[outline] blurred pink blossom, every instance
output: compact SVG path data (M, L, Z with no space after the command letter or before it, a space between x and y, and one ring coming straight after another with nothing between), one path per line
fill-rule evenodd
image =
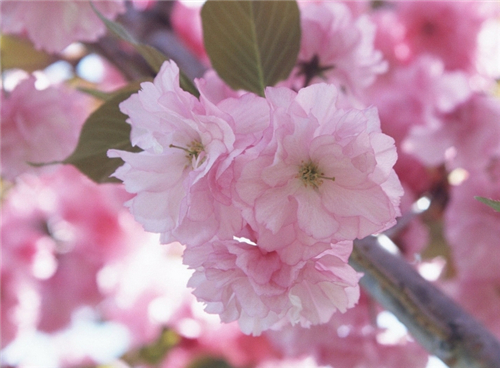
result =
M127 327L130 333L132 347L138 347L149 344L156 340L166 325L175 329L177 325L182 323L183 316L179 314L179 310L194 303L194 299L186 285L191 273L183 264L180 256L182 251L180 244L160 245L157 236L139 231L142 236L137 239L142 242L123 257L117 258L107 263L98 275L99 288L106 298L101 305L102 314L109 320L121 323ZM131 219L129 226L133 228L139 225Z
M480 196L500 201L500 161L498 156L490 160L490 165L485 169L470 169L468 176L460 185L452 186L450 194L450 200L445 213L445 235L452 254L452 266L456 273L456 278L449 280L445 280L441 282L442 287L469 312L500 338L500 321L498 317L497 308L500 298L499 290L500 284L500 276L498 266L500 251L498 244L500 237L500 214L485 204L476 200L474 196Z
M185 303L175 316L172 327L181 338L180 342L169 352L166 358L162 363L161 368L183 368L191 365L195 365L197 361L202 361L206 359L219 359L227 362L232 367L251 367L271 359L276 359L281 356L271 345L265 336L250 336L242 333L237 323L221 324L218 318L208 314L199 308L201 304L193 299L190 303Z
M2 256L2 263L0 279L1 292L0 297L1 306L0 311L1 322L0 329L1 334L0 337L0 347L2 349L12 341L16 336L19 330L19 326L21 322L16 314L19 305L21 304L19 292L20 286L13 269L4 267L5 260Z
M2 271L14 275L8 280L25 280L32 294L37 295L40 304L31 306L37 314L36 326L41 330L50 332L61 329L69 323L72 313L75 309L84 305L95 305L103 299L103 295L98 288L97 273L107 263L126 254L133 241L141 240L133 232L141 229L127 227L123 217L131 216L121 207L129 195L116 185L97 185L78 172L76 168L65 166L52 173L37 177L27 174L20 177L14 188L10 190L2 206L1 236L2 240Z
M359 304L342 314L335 314L328 323L307 328L303 328L299 326L287 327L280 331L268 331L264 334L278 350L282 352L286 358L309 356L321 364L338 368L350 368L354 367L367 368L422 368L426 366L428 354L406 334L397 338L391 338L395 341L381 343L385 329L377 326L375 317L379 309L365 293L361 293Z
M500 214L485 204L478 201L473 197L480 196L500 201L500 176L498 176L499 159L497 157L491 160L491 166L485 170L471 170L468 174L468 178L459 185L452 186L449 203L445 213L445 234L453 253L453 263L461 278L475 278L486 279L498 277L498 265L496 261L500 255L500 249L497 244L500 237Z
M91 99L81 93L70 89L62 85L49 87L43 90L36 90L35 85L35 78L31 77L21 82L9 95L2 91L1 127L2 131L1 152L2 176L7 179L12 180L20 174L27 171L34 172L52 171L53 167L32 168L27 162L44 163L64 159L69 156L76 146L81 128L91 109Z
M74 41L94 42L105 33L106 27L94 12L89 3L75 0L66 0L64 1L2 1L1 5L2 17L1 28L4 33L26 34L38 49L43 49L51 53L60 52ZM94 1L94 5L107 19L113 19L120 13L125 11L123 0Z
M372 13L370 18L376 25L376 34L374 42L374 46L383 53L383 57L389 64L389 72L393 68L401 65L405 65L411 61L409 46L405 42L405 29L397 14L391 6L387 6L377 10Z
M393 68L386 77L377 81L366 94L367 98L365 102L377 106L380 116L382 131L394 138L398 149L398 160L395 165L395 169L400 179L412 190L418 195L429 189L431 178L425 166L430 163L421 160L419 156L424 156L426 153L423 147L416 148L414 143L408 139L412 129L430 129L421 127L441 126L441 116L451 112L460 104L466 101L472 95L465 74L461 72L446 72L440 60L427 56L423 56L406 65ZM432 156L437 163L442 162L442 157ZM434 151L434 147L429 146L425 148Z
M397 15L405 28L405 42L408 46L411 57L423 54L430 54L441 59L448 70L457 70L472 71L475 65L477 54L477 40L482 24L491 14L482 2L462 1L395 1Z
M469 169L485 169L491 157L500 155L500 103L498 99L479 94L474 94L466 101L456 107L453 111L439 115L439 119L428 124L412 127L405 143L412 148L412 153L423 163L429 166L434 166L447 162L451 168L458 167Z
M500 302L500 275L492 273L490 277L475 277L472 273L460 278L460 274L456 279L443 282L440 284L446 292L452 297L469 313L493 333L498 338L500 338L500 320L498 317L498 306Z
M176 1L173 5L173 7L170 18L172 23L172 27L179 38L183 41L187 48L205 64L209 65L209 59L204 46L203 39L203 34L200 10L202 5L200 1L199 5L193 4L187 5L182 1Z

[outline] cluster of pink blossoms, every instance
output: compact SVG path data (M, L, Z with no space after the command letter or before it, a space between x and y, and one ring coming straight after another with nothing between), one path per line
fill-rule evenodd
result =
M219 314L224 322L238 320L243 331L254 334L289 323L305 326L327 322L336 310L344 312L355 304L359 296L358 275L347 263L353 240L387 229L393 225L398 214L402 188L392 168L397 158L393 139L382 133L376 109L343 109L337 106L338 92L334 85L317 84L295 92L285 87L267 88L265 98L250 93L221 99L212 97L206 86L216 82L197 81L201 95L199 100L179 88L179 71L174 62L166 62L153 83L143 83L140 91L121 104L120 109L130 117L132 143L144 150L139 153L110 150L109 157L121 157L126 163L113 174L123 181L127 190L137 195L127 203L136 219L149 231L160 233L163 242L178 241L187 245L183 261L196 271L190 282L196 296L207 304L207 311Z
M126 212L119 215L122 204L129 196L123 189L110 185L99 187L72 167L61 167L55 172L38 177L28 174L19 176L16 185L2 204L2 222L0 227L2 247L2 346L8 343L21 330L36 327L41 331L54 332L67 326L75 309L85 305L96 306L104 297L98 286L96 275L105 264L123 256L134 243L145 239L140 231ZM20 321L20 315L24 315L25 319Z
M434 240L440 226L448 247L444 256L455 276L439 284L496 334L500 334L498 311L500 280L497 264L500 215L473 198L478 195L500 200L500 103L491 90L500 74L482 74L498 70L498 61L483 66L479 49L485 27L495 20L499 7L487 2L403 1L300 1L302 40L297 62L289 78L266 90L265 97L229 89L211 69L196 84L202 96L198 99L179 88L178 71L173 61L165 64L153 83L143 83L142 90L120 105L132 128L132 143L144 150L138 154L112 150L109 154L126 162L114 175L122 179L132 198L121 187L97 186L72 169L48 167L34 169L25 162L62 160L71 152L89 105L78 94L58 85L37 91L32 77L2 96L2 179L8 182L2 196L2 348L32 330L48 332L56 338L82 308L91 308L99 320L119 322L130 339L127 348L131 354L116 364L121 367L135 366L133 352L144 352L164 339L165 331L173 333L179 341L163 349L169 353L156 366L167 368L193 366L206 359L220 359L235 367L315 367L325 363L337 367L424 367L428 356L407 335L387 340L388 334L374 318L380 311L358 287L359 275L347 263L353 240L390 228L399 214L413 210L415 200L425 195L433 201L432 210L414 219L394 240L403 255L411 259ZM37 47L56 54L73 41L92 42L106 29L86 2L68 0L58 2L1 1L2 32L24 35ZM210 64L203 46L199 9L187 9L177 0L170 15L172 26L204 64ZM64 366L90 364L95 359L78 355L64 340L59 353ZM112 19L125 10L123 0L93 2L102 14ZM150 232L161 234L162 247L153 235L144 233L121 206L125 199L135 218ZM202 312L186 283L211 315ZM135 0L146 7L155 1ZM228 323L220 325L214 315Z

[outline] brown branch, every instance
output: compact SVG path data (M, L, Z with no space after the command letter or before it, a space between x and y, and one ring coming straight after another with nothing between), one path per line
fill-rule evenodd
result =
M190 80L203 76L206 69L194 55L188 50L171 29L169 20L170 12L173 3L161 1L156 3L152 9L140 12L127 2L127 12L116 20L139 42L155 47L169 58L175 61L179 67ZM104 57L123 73L126 79L130 81L143 80L147 78L153 78L155 74L143 58L128 45L114 36L109 35L102 37L95 43L86 44L88 49L99 54Z
M488 330L463 310L453 301L433 285L424 279L403 259L391 254L380 247L375 237L368 237L362 240L355 241L353 252L350 259L350 263L357 271L365 273L360 282L364 289L386 309L391 312L405 325L416 340L431 353L453 368L489 368L500 367L500 344Z
M125 51L119 41L114 37L110 36L100 37L98 42L86 44L86 46L89 50L98 54L105 58L119 70L121 71L125 78L129 81L143 80L148 77L153 79L154 73L143 58L138 54L132 51L129 52Z

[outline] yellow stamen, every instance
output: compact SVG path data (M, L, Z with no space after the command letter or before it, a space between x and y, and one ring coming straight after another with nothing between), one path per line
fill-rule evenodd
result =
M199 141L198 140L194 140L189 145L188 143L187 148L171 144L168 146L171 148L181 149L187 153L186 158L188 158L190 162L196 162L201 154L203 151L204 153L204 148L203 144ZM203 157L201 161L201 162L198 163L198 167L199 166L205 161L206 157Z
M320 171L316 164L310 161L303 164L299 167L299 172L297 176L303 182L306 187L309 185L316 189L323 183L323 180L330 180L334 181L336 177L326 177L324 173Z

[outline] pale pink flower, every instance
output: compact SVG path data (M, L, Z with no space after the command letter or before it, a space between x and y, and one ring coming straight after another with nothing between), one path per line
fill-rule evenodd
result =
M262 331L288 324L298 324L305 326L327 322L336 310L344 312L355 304L359 295L358 280L360 276L347 264L346 259L337 256L334 249L325 251L316 256L292 265L286 263L281 259L280 250L269 252L259 247L259 239L255 239L258 245L253 245L235 240L220 241L216 240L198 247L187 247L183 261L196 271L187 285L193 287L195 296L206 305L206 312L219 314L223 323L237 320L242 331L247 334L259 335ZM350 250L351 244L346 242L338 246Z
M302 231L316 239L329 241L350 240L385 230L395 223L395 217L399 215L399 199L402 194L402 188L392 168L397 156L393 139L381 133L376 109L356 110L342 110L335 106L338 94L334 85L318 84L300 90L298 94L286 88L268 88L265 93L271 107L271 138L263 144L264 148L257 146L248 150L236 160L237 167L241 167L241 174L236 176L236 191L240 199L244 217L252 224L258 223L275 233L288 224L296 222Z
M259 248L266 252L277 252L282 262L292 266L310 259L317 256L327 250L334 250L335 255L347 263L349 257L352 250L350 242L342 242L334 244L319 241L307 235L298 227L296 223L292 223L284 227L274 234L264 226L257 224L251 226L247 224L236 236L246 239L251 239L252 241L259 240Z
M60 52L67 46L76 41L94 42L105 33L106 27L94 12L88 2L71 0L59 1L41 1L2 1L1 5L2 17L1 28L3 33L27 34L28 38L33 42L36 48L45 50L52 53ZM108 19L113 19L120 13L126 11L122 0L110 0L108 1L98 1L94 2L95 7Z
M31 77L21 82L9 95L2 93L1 126L2 133L1 146L2 177L12 180L20 174L27 171L36 172L51 171L52 167L44 167L36 169L28 165L28 162L41 163L62 160L69 156L76 146L81 128L91 109L90 99L81 93L70 89L62 85L49 87L43 90L36 90L35 85L35 78Z
M199 91L200 91L201 97L206 103L210 102L216 105L220 102L226 99L231 98L237 98L243 94L244 94L244 91L235 91L224 82L213 69L208 69L205 73L202 79L196 79L196 85Z
M227 170L235 156L261 137L263 127L269 124L268 106L264 99L252 94L223 100L216 105L202 94L201 101L179 88L179 71L174 62L166 62L153 83L143 83L141 91L131 97L120 105L123 112L129 115L129 122L132 126L131 142L142 148L144 152L134 153L111 150L108 154L113 157L121 157L126 163L113 174L123 180L127 191L138 194L127 204L137 220L149 231L162 233L162 242L180 241L189 244L199 244L210 239L215 235L231 239L234 233L242 227L242 220L238 210L233 207L230 190L232 170Z
M469 71L474 68L477 55L477 40L483 21L487 19L491 13L482 10L486 6L482 2L462 1L395 1L397 15L405 28L405 41L412 56L423 54L430 54L440 58L447 69L453 70L458 69Z
M123 180L128 191L137 194L128 204L137 220L143 224L146 230L161 233L168 233L179 226L179 220L183 199L189 200L186 184L194 185L206 175L221 155L227 155L234 141L234 134L226 121L214 116L205 116L202 104L193 96L179 88L179 71L174 62L166 62L153 82L142 83L142 89L120 105L123 112L129 115L132 128L131 143L140 147L145 151L137 153L110 150L109 157L120 157L125 161L125 165L118 169L114 175Z
M216 235L220 239L232 239L234 234L243 227L243 219L241 215L241 208L234 205L233 195L234 187L234 159L247 148L256 144L261 141L264 130L269 126L269 107L266 100L253 94L232 91L213 73L207 72L205 78L195 81L201 93L200 100L204 107L206 115L220 118L228 122L234 135L234 142L228 156L214 165L203 179L191 187L184 217L173 233L174 239L188 245L199 245L209 240Z
M301 4L301 23L302 31L301 46L298 58L298 65L291 75L292 85L298 89L311 83L324 82L333 83L342 91L349 96L357 96L362 89L373 83L377 75L386 71L387 65L382 59L382 54L373 47L375 32L375 27L366 14L355 18L351 13L351 11L344 3L323 1Z

